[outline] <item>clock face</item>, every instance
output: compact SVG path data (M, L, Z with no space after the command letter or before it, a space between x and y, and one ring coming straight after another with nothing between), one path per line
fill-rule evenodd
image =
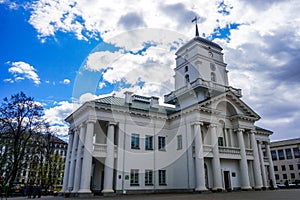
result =
M213 57L213 53L211 52L208 53L209 57Z

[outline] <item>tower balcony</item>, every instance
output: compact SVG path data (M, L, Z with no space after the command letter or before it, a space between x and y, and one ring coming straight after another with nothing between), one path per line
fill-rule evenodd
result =
M106 158L107 156L107 144L103 144L95 143L93 145L93 157L100 158ZM117 158L117 149L118 151L117 145L114 145L114 158Z
M202 88L220 92L225 92L230 91L234 93L237 97L242 97L242 93L241 89L233 88L234 87L219 84L212 81L208 81L201 78L197 78L196 80L180 88L175 91L173 91L170 93L166 95L164 95L164 101L165 103L174 104L175 100L179 97L188 92L190 92L197 89L198 88Z

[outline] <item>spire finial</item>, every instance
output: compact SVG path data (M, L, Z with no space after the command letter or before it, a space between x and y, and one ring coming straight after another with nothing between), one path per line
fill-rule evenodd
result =
M195 22L196 27L196 31L195 36L198 37L199 37L199 33L197 24L198 20L198 18L196 15L195 17L192 21L193 24Z

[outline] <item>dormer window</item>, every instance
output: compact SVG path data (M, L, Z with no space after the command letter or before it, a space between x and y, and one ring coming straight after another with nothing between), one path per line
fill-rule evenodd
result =
M188 72L188 66L185 66L185 72Z
M211 81L216 82L216 74L213 72L211 72Z
M190 79L188 73L186 76L185 74L185 79L187 85L190 81Z

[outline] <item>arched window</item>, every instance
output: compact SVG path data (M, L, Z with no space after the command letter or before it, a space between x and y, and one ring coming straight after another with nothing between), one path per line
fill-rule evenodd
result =
M185 66L185 72L188 72L188 66Z
M211 72L211 81L216 82L216 74L213 72Z
M188 73L186 76L185 74L185 79L187 85L190 81L190 79Z

